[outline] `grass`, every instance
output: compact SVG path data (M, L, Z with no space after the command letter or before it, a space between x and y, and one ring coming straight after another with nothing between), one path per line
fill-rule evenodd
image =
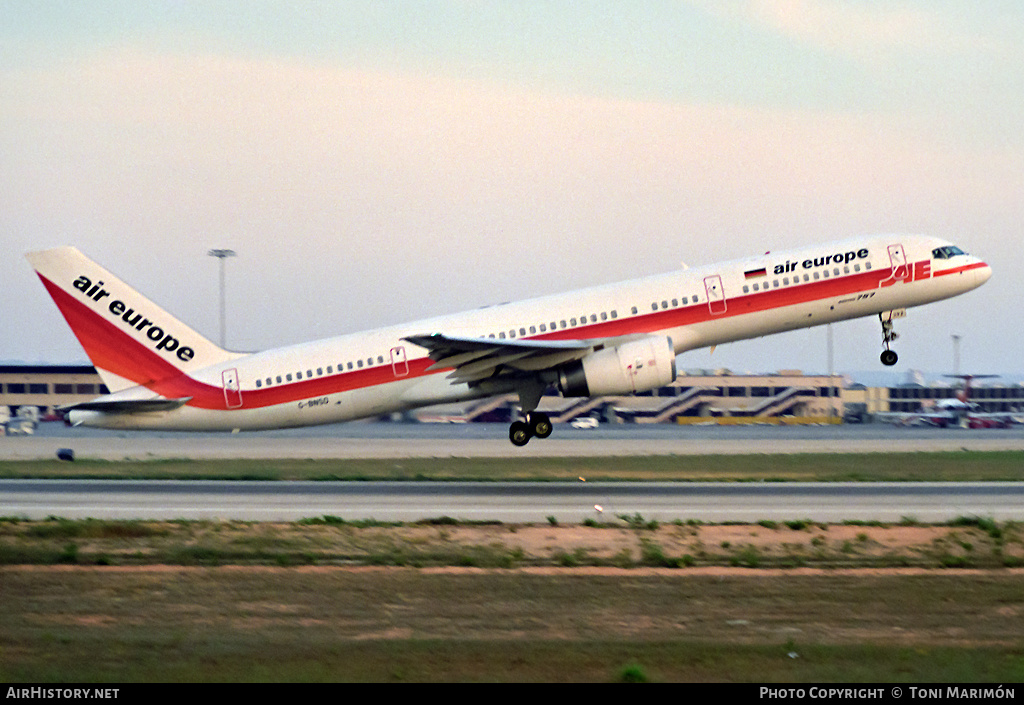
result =
M120 566L169 565L213 566L234 565L298 566L303 565L514 568L523 567L659 567L676 568L722 566L754 568L878 568L898 566L929 568L1004 568L1024 565L1024 525L976 517L962 517L941 526L898 524L866 527L855 523L831 525L801 521L722 525L650 522L637 514L604 523L519 525L494 522L458 522L446 516L408 524L353 521L331 516L288 522L200 521L12 520L0 520L0 565L44 565L67 564ZM890 540L895 529L917 531L896 543Z
M938 528L907 517L899 528L921 536L895 548L885 537L894 527L872 522L824 525L799 519L724 526L697 521L659 523L627 515L581 527L561 524L553 517L543 525L468 524L444 517L416 524L387 524L325 516L292 523L0 519L0 680L8 682L338 682L567 681L650 682L681 681L816 682L1021 682L1024 678L1024 605L1019 574L1004 568L1024 565L1024 530L1017 524L965 516ZM1020 480L1024 452L841 455L661 456L630 458L245 461L0 462L0 477L317 480L496 480L829 481ZM926 568L915 575L848 573L835 568ZM743 570L712 575L694 569L718 566ZM824 568L810 576L772 568ZM611 576L583 568L624 568Z
M158 479L257 480L524 481L578 481L579 476L591 481L866 481L1021 481L1024 451L979 452L955 452L839 454L720 455L559 458L449 458L290 460L250 460L246 459L115 461L81 460L71 463L54 460L0 461L0 478Z
M966 682L1020 682L1024 674L1024 644L1019 576L994 571L971 579L941 571L916 576L787 575L700 575L682 570L667 574L580 575L572 571L538 574L502 570L449 573L409 569L167 568L124 570L58 567L44 570L0 568L0 589L5 607L0 613L0 679L10 682L332 681L375 682L527 681Z

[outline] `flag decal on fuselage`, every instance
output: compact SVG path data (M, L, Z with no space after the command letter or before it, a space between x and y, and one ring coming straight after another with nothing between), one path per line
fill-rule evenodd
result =
M744 274L745 275L745 279L749 279L766 276L767 273L766 268L763 267L758 269L746 271Z

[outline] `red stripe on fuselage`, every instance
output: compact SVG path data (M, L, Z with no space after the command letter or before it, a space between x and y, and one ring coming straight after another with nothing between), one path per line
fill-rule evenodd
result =
M726 313L712 316L706 302L585 325L523 338L537 340L566 340L617 337L640 333L648 333L847 295L875 290L894 275L892 267L878 270L785 286L751 294L733 295L726 291L726 300L732 304ZM222 387L201 383L185 374L40 275L43 282L95 365L131 380L169 398L193 397L188 406L207 409L226 410ZM386 364L258 389L250 387L241 389L242 408L251 409L273 406L447 372L447 368L426 372L434 361L424 357L408 360L408 373L396 378L391 364ZM986 266L980 263L930 273L932 277L955 274ZM276 376L278 371L268 371L267 376ZM239 367L245 367L245 360L238 360Z

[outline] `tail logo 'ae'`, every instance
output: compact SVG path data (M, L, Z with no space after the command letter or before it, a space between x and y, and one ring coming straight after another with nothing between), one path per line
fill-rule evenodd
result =
M140 331L144 331L147 338L152 341L156 350L174 354L181 362L188 362L193 359L195 352L193 348L181 345L179 341L153 322L134 310L121 301L115 299L109 301L107 308L113 317L121 320L130 327ZM110 297L110 292L103 289L104 281L98 281L94 283L86 276L80 275L73 283L74 288L82 292L85 297L97 302L106 297Z

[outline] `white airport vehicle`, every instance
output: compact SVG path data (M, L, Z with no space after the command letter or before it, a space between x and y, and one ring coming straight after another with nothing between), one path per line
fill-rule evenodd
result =
M516 393L525 419L511 423L509 435L515 445L551 435L552 425L548 416L536 410L543 392L552 384L566 397L621 395L662 387L676 379L675 356L689 350L865 316L878 316L882 328L884 365L895 364L893 313L968 292L987 281L992 271L985 262L938 238L916 235L882 235L801 248L663 274L249 354L222 350L70 246L29 253L28 258L111 393L65 409L69 423L118 429L203 430L252 430L328 424L426 406Z

